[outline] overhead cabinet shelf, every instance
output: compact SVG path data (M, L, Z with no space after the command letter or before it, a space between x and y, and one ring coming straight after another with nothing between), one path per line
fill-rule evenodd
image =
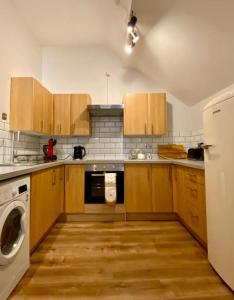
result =
M36 80L30 77L16 77L11 79L11 94L10 117L10 129L13 131L32 132L30 133L44 134L51 135L53 128L53 97L51 93L45 88Z
M137 94L127 94L124 100L124 136L146 136L161 135L166 134L167 130L167 110L166 93L141 93Z
M54 135L59 135L66 136L64 135L83 136L89 136L91 133L90 118L89 113L87 108L91 101L91 97L87 94L54 94Z
M36 80L31 77L16 77L11 79L11 98L10 121L10 130L37 134L42 135L57 135L68 136L72 135L81 136L89 136L91 132L89 114L87 108L91 101L89 94L59 94L53 95Z

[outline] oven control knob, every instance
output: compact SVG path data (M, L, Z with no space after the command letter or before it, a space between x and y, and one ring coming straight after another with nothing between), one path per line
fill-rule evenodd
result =
M115 169L115 165L112 165L112 169Z
M94 172L97 171L97 165L94 164L93 166L93 170Z
M103 164L103 169L106 170L106 166L104 165Z

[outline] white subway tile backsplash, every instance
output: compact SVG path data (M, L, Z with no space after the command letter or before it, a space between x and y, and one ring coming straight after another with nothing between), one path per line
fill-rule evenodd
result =
M203 140L202 130L191 131L189 130L182 130L170 131L166 136L142 137L123 137L123 117L92 117L92 137L64 138L58 138L57 155L61 158L66 157L69 153L73 155L73 147L76 145L81 145L85 147L89 158L100 159L113 158L126 156L131 150L136 148L144 150L153 154L157 152L158 144L165 144L172 143L183 144L186 149L195 146L196 147L198 142ZM44 139L44 144L48 140Z
M198 143L203 141L203 130L200 129L191 131L189 130L171 131L166 136L142 137L123 137L123 119L120 117L92 117L92 137L57 137L57 142L56 149L58 158L66 158L68 154L73 155L73 147L77 145L82 145L87 149L87 157L97 159L122 159L124 155L126 157L132 149L138 148L144 150L153 154L157 152L158 144L163 144L172 143L183 144L185 148L196 147ZM48 137L42 137L20 134L20 138L19 141L15 141L15 151L19 154L42 154L42 145L48 143ZM9 132L9 124L0 121L0 163L7 163L11 161L11 155L12 133ZM17 138L15 133L15 140Z

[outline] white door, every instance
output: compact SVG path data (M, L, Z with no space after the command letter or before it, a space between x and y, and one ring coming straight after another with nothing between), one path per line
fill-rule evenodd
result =
M13 201L3 210L0 219L0 265L9 265L17 254L21 247L25 236L26 223L25 225L26 220L25 217L26 217L25 206L22 202L18 201Z
M207 218L208 244L208 257L211 264L226 283L234 290L234 98L229 99L215 104L204 111L203 116L204 125L205 143L213 146L205 150L205 164L206 186Z

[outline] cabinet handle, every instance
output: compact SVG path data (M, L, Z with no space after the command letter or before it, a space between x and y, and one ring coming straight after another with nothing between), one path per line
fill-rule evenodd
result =
M63 174L64 170L62 168L60 171L60 180L63 180Z
M195 214L191 212L190 213L191 217L195 219L199 219L199 215Z
M71 126L71 131L74 135L75 129L75 124L74 122Z
M189 174L190 181L195 182L197 182L197 175L193 174Z
M41 120L41 131L43 131L43 126L44 128L43 124L43 120Z
M172 170L170 166L169 167L169 172L168 176L169 182L172 182Z
M67 169L67 181L69 181L70 177L69 170L69 166Z
M56 175L55 170L53 170L52 179L52 185L55 185L56 183Z
M61 123L57 126L59 126L59 132L61 135Z
M154 135L154 125L152 123L152 135Z
M148 168L147 174L148 176L148 180L150 183L150 176L151 168Z
M177 167L174 167L174 178L176 182L178 178L177 177L177 171L178 171Z
M147 126L145 122L145 136L147 133Z

